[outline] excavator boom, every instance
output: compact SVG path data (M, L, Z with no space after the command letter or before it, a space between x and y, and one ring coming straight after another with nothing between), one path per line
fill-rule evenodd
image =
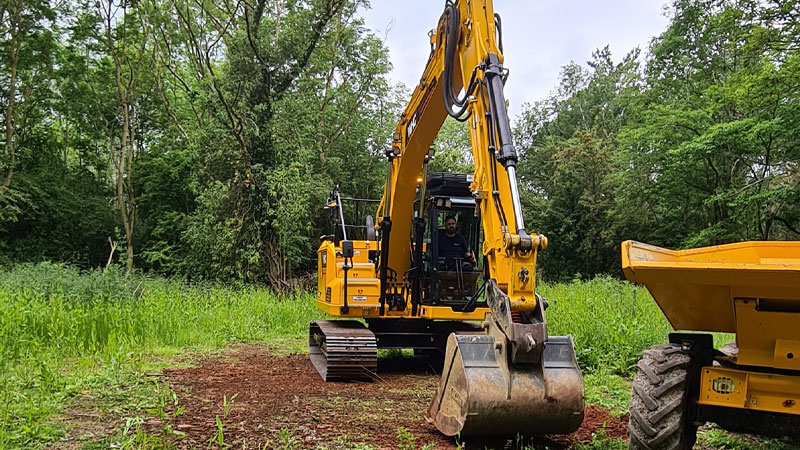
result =
M359 322L330 321L312 323L309 339L313 361L325 379L340 379L373 364L374 347L406 345L422 352L444 350L441 384L425 416L444 434L464 436L569 433L577 429L583 420L583 384L571 337L548 337L545 315L547 302L535 293L537 253L547 248L547 237L526 231L516 172L518 155L514 146L503 88L508 72L503 65L501 20L494 12L492 0L448 0L436 28L430 34L431 51L423 75L394 131L391 148L386 152L389 166L383 196L378 206L372 240L348 242L343 224L341 244L334 238L320 246L318 306L336 317L365 317L368 330ZM439 214L453 210L455 204L472 205L459 216L478 217L483 240L479 250L485 277L473 295L463 279L478 280L478 271L458 263L454 269L441 262L435 246ZM458 181L440 176L436 193L427 192L431 180L426 165L433 156L431 144L448 116L465 123L469 130L475 169L458 195L445 195L445 186ZM338 206L341 223L345 222L338 196L328 204L333 212ZM472 329L464 320L481 320L481 327ZM450 276L457 288L442 288Z

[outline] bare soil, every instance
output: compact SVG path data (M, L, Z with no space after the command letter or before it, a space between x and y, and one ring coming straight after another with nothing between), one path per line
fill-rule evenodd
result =
M422 415L438 383L438 376L425 370L423 364L410 358L382 359L379 365L379 379L371 383L324 383L306 355L273 356L265 346L241 345L223 357L207 359L194 368L165 370L166 378L178 394L179 405L186 409L171 425L174 429L187 434L174 442L181 448L207 447L218 429L217 417L223 428L225 443L234 447L261 448L352 448L357 442L383 449L394 449L409 441L398 437L398 429L405 428L415 440L417 448L429 443L435 443L435 449L455 449L457 445L454 439L443 437ZM603 429L606 437L626 438L627 417L614 417L600 407L587 407L585 421L577 432L567 436L541 437L534 442L552 449L568 449L578 442L590 442L593 434ZM466 442L466 448L503 448L507 442L482 442ZM162 423L149 423L154 432L162 428Z

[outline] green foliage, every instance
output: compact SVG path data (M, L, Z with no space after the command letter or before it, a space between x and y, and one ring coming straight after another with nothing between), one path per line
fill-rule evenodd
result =
M776 17L786 13L780 5L768 4L751 5L742 1L675 1L671 27L653 42L651 59L646 72L649 88L642 96L642 117L620 134L621 191L617 206L621 212L632 217L632 225L645 238L682 246L694 246L751 239L796 239L798 187L796 165L798 158L798 81L800 77L797 49L783 45L794 33L794 25L774 21ZM682 223L684 232L676 234L671 223Z
M268 291L252 287L223 287L210 284L190 285L181 282L126 275L113 268L106 273L94 272L79 273L75 269L53 264L42 264L0 273L0 401L0 446L27 446L56 439L62 432L47 420L63 406L65 400L80 392L85 385L99 378L121 376L121 368L135 363L140 353L159 349L214 348L233 342L268 342L277 349L300 351L306 348L301 339L307 332L308 321L321 317L309 295L296 294L279 297ZM68 363L72 370L63 370Z
M398 441L397 448L401 450L415 450L416 448L415 441L416 443L416 437L412 434L405 428L399 427L397 430L397 435Z
M471 141L467 124L448 117L440 130L433 145L436 150L434 159L429 163L428 170L432 172L472 173L474 169Z
M589 444L579 443L575 446L576 450L625 450L629 448L628 442L618 438L610 438L605 436L604 432L600 431L592 434L592 440Z
M582 369L589 372L606 370L608 374L630 377L635 374L636 366L643 350L657 343L664 343L672 329L647 291L640 287L607 278L597 278L588 282L574 282L566 284L539 284L537 291L549 300L548 317L548 333L555 335L571 334L574 338L578 361Z
M526 108L516 129L517 141L526 155L520 166L529 223L536 230L550 237L551 246L541 257L545 278L559 280L602 273L619 274L619 241L632 238L675 249L754 239L797 239L800 235L800 183L798 178L800 99L800 51L791 43L797 34L797 4L755 3L744 0L678 0L671 2L669 28L652 41L644 68L639 68L636 50L615 64L607 47L594 53L587 69L573 63L564 67L560 84L551 96Z
M184 238L189 247L189 264L199 274L270 282L275 288L283 288L291 274L305 271L313 265L313 248L322 226L322 206L330 189L338 183L347 195L376 197L382 177L381 161L374 157L386 145L395 107L387 104L391 89L384 77L389 67L385 47L354 15L359 2L348 0L329 2L280 2L281 19L268 14L245 18L247 24L231 30L226 51L227 63L215 73L204 67L203 77L212 84L204 86L219 113L217 133L211 137L221 145L199 148L198 208L191 217ZM213 36L218 31L212 27L203 31ZM189 49L200 45L189 41Z
M609 410L613 414L618 415L627 414L630 399L631 387L630 383L620 376L611 374L604 368L584 373L584 377L585 399L587 404L597 405Z
M546 99L526 107L516 130L516 139L524 155L519 167L527 222L535 230L550 237L550 246L541 256L542 275L551 280L565 280L577 275L589 277L601 273L619 273L618 242L612 234L614 219L608 213L614 202L613 165L616 134L634 113L630 106L633 96L639 91L638 51L631 52L619 63L612 62L610 50L606 48L595 52L587 70L573 63L562 68L562 80L556 92Z
M699 432L699 441L706 446L722 450L787 450L796 449L796 446L776 439L761 439L753 437L738 436L730 433L725 432L717 428L714 428Z
M296 438L295 438L290 430L286 428L282 428L278 433L278 440L277 444L274 448L281 450L296 450L302 447ZM275 445L274 443L268 442L267 445ZM265 444L265 449L267 446Z
M93 268L105 264L109 254L109 236L117 242L119 254L129 253L127 262L158 273L198 279L238 279L270 283L278 289L288 286L288 280L313 268L314 247L324 225L321 207L329 190L337 183L348 196L379 197L386 163L380 155L388 144L399 108L401 90L387 83L388 55L383 43L355 15L361 1L301 2L281 1L257 14L244 15L242 9L227 10L210 3L145 1L121 6L110 22L104 4L70 4L58 10L46 2L28 0L10 3L3 11L22 13L25 21L3 21L2 50L15 58L1 58L5 74L14 63L19 75L9 87L0 83L0 99L16 93L27 121L0 155L0 262L56 260ZM2 186L13 165L10 187Z

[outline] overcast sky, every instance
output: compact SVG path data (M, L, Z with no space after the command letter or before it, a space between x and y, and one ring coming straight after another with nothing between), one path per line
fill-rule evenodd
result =
M637 45L646 51L650 39L665 30L667 23L661 0L494 0L494 7L503 20L505 65L511 72L506 88L506 97L511 102L512 118L518 114L523 103L536 101L545 97L557 85L560 67L572 61L584 64L591 56L592 51L609 44L615 61ZM371 0L372 8L361 13L368 27L386 40L394 67L390 78L402 82L410 88L418 83L429 53L428 31L435 27L444 5L444 0Z

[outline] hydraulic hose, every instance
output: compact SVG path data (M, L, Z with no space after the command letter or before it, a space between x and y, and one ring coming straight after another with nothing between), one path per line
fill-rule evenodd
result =
M460 12L458 8L451 0L446 0L443 16L445 28L445 53L443 77L443 96L446 109L449 115L460 121L466 121L469 116L464 116L468 108L468 100L470 95L474 90L477 85L476 78L478 67L474 67L469 81L465 87L463 97L459 97L455 92L453 88L453 65L459 40L460 24Z

